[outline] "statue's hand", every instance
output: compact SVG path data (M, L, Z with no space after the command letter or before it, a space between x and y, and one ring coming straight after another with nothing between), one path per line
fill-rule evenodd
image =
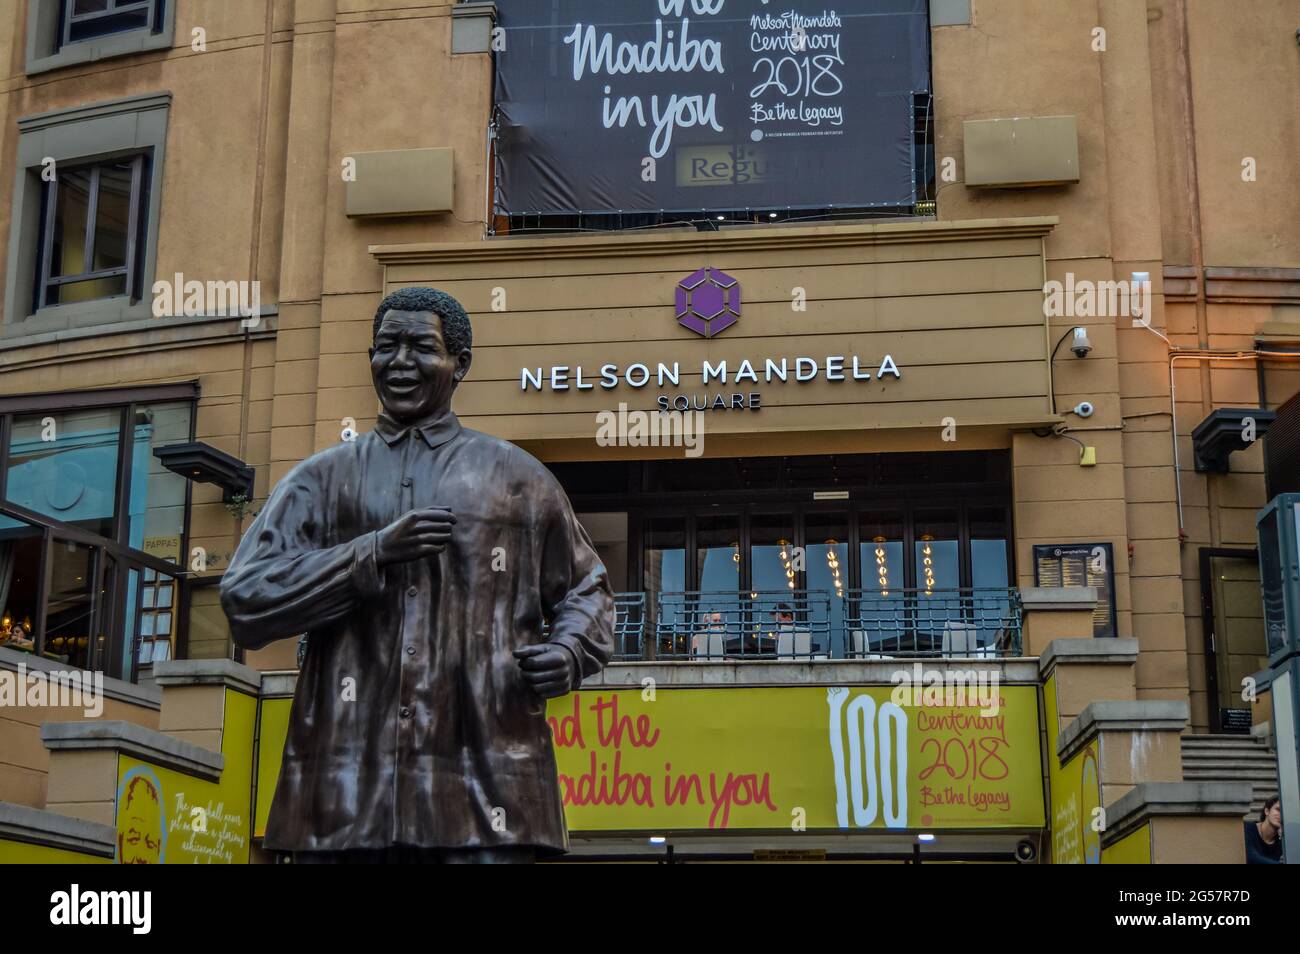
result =
M513 652L526 683L542 698L552 698L564 695L574 689L580 680L577 668L577 662L572 652L562 646L553 644L538 644L524 647Z
M441 507L410 511L379 532L376 544L376 559L380 566L408 562L434 555L442 551L450 539L452 527L456 522L456 517L448 510Z

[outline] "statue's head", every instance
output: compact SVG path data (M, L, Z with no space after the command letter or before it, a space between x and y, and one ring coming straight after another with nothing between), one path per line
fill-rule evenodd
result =
M375 315L370 356L373 383L385 411L400 423L412 422L449 409L453 392L468 371L472 360L472 332L469 317L459 302L445 293L428 287L412 287L395 291L384 298Z

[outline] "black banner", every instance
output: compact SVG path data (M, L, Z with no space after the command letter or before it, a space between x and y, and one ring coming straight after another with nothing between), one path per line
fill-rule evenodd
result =
M846 0L845 11L816 0L498 0L500 33L495 37L499 213L576 213L909 206L915 201L913 99L930 91L927 0Z

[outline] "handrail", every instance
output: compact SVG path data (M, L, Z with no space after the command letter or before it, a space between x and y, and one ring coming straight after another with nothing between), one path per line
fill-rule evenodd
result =
M615 660L713 661L758 659L779 660L846 658L968 657L985 658L1020 655L1023 624L1019 590L1008 588L918 588L821 590L687 591L615 593Z

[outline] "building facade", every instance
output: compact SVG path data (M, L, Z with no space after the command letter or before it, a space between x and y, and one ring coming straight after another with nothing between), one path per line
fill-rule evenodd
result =
M435 0L4 0L0 236L4 313L0 337L0 583L8 669L27 662L105 673L111 717L153 734L119 746L113 769L77 735L74 708L1 711L0 800L14 804L16 841L105 855L94 831L40 836L48 812L119 830L129 759L219 787L238 784L160 737L226 755L262 782L244 822L243 861L255 856L300 648L291 641L236 654L215 588L241 536L277 481L306 456L371 428L378 413L366 359L375 308L386 290L428 284L455 294L474 319L474 364L453 405L464 424L519 443L559 476L619 591L618 655L603 678L552 708L576 849L594 856L764 856L910 858L930 828L952 857L1010 860L1025 841L1040 860L1174 860L1196 830L1229 859L1243 814L1270 786L1266 665L1255 513L1296 481L1267 435L1290 419L1300 387L1300 24L1289 0L1103 0L1098 5L1018 0L859 1L836 28L820 5L803 23L764 26L745 2L743 33L795 43L868 42L870 12L905 19L913 45L905 125L866 131L898 138L908 201L853 202L854 184L831 177L822 206L793 197L808 186L767 170L760 201L746 198L740 146L697 148L653 167L701 196L697 210L512 205L534 160L573 185L647 175L597 148L576 169L528 138L542 105L550 123L601 93L552 93L581 46L535 28L527 3ZM885 705L912 663L999 677L1008 720L963 729L908 721L914 760L885 760L861 792L862 733L906 745ZM644 20L705 30L724 3L646 3ZM525 91L506 63L545 42L563 65ZM1222 754L1261 765L1259 792L1223 789ZM1130 778L1115 766L1137 749L1154 753ZM1112 827L1090 829L1088 808L1107 809Z

